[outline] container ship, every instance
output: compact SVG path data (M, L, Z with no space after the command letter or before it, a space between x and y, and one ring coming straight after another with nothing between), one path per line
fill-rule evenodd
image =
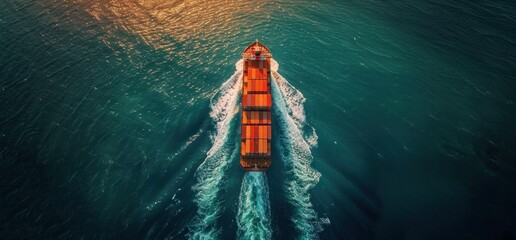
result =
M243 59L242 96L241 106L242 110L241 149L240 163L245 171L264 172L271 166L271 110L272 106L271 85L271 75L270 66L272 56L268 48L257 40L243 51L242 55Z

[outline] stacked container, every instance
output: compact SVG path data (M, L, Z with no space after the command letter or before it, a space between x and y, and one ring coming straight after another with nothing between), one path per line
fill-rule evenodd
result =
M271 89L270 62L271 54L267 47L257 41L246 48L243 54L243 65L242 114L241 145L241 158L240 162L243 168L247 171L266 171L271 164L271 139L272 135L271 126L271 112L272 104Z

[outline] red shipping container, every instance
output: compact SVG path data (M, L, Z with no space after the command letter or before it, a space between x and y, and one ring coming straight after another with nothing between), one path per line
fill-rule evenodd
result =
M259 126L255 126L255 133L254 137L257 138L259 138Z
M253 112L253 124L257 124L258 122L258 112L254 111Z

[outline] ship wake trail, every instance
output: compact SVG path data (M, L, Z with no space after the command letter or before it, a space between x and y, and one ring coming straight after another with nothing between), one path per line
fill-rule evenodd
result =
M271 239L272 235L271 228L271 217L269 197L269 190L266 176L264 172L247 172L243 179L239 198L237 219L238 229L237 235L239 239Z
M275 114L278 118L282 134L279 136L280 142L281 157L285 164L286 172L286 192L289 203L293 205L293 215L291 219L301 239L318 239L318 234L323 228L323 223L328 223L328 220L319 219L317 213L313 207L309 191L318 183L321 174L310 166L313 159L311 148L317 146L317 136L314 128L306 123L304 109L304 96L277 72L279 64L272 60L271 68L274 81L272 81L272 92L274 100L274 108Z
M231 123L237 112L237 107L239 92L241 87L242 61L236 62L236 71L219 89L212 99L210 105L211 109L210 116L212 118L215 129L211 136L212 146L208 152L204 161L198 168L195 174L197 182L192 188L195 193L194 201L198 208L196 215L189 227L191 239L210 239L217 238L221 231L216 220L222 213L222 204L221 191L226 184L228 167L231 160L235 158L238 153L238 147L230 146L235 142L227 135L230 135Z

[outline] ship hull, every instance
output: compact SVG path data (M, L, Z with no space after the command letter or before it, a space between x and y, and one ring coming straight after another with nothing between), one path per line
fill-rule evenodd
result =
M247 47L242 54L243 58L242 95L241 108L242 112L241 145L240 163L245 171L261 172L266 171L271 165L271 163L272 115L271 75L270 66L272 56L268 48L260 42L256 41Z

